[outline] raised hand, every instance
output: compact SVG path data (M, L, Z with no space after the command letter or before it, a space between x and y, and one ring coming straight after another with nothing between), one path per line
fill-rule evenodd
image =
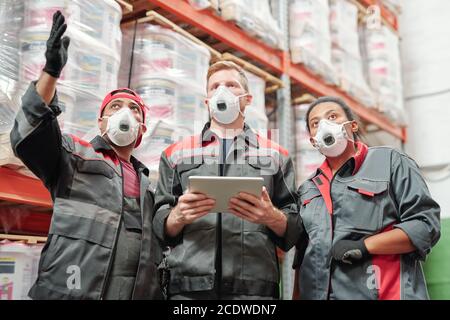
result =
M67 62L68 56L68 48L70 43L70 39L68 36L62 37L67 28L67 24L65 22L65 18L59 10L53 14L53 22L51 31L49 37L47 41L47 48L45 53L46 61L43 71L56 78L59 78L62 70Z

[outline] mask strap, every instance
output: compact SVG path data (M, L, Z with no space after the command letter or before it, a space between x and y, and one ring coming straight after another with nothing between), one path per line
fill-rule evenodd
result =
M103 133L102 132L100 136L103 137L107 134L109 127L109 121L108 121L105 129ZM103 116L98 118L101 119L103 121L105 119L109 119L109 116Z
M246 94L243 94L235 97L238 99L239 105L239 112L242 116L245 121L245 116L243 112L240 109L240 98L244 97L250 94L248 93L244 93Z
M342 125L342 129L344 132L344 133L348 140L352 142L353 143L355 143L354 135L352 131L352 137L349 136L347 131L345 127L346 124L351 123L353 122L349 120L349 121L344 122Z

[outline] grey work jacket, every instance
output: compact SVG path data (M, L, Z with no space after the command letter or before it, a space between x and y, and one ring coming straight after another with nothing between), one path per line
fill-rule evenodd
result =
M366 158L355 175L342 175L338 172L331 181L332 216L327 208L319 188L326 177L320 169L298 189L300 212L309 240L297 250L299 299L427 299L428 295L421 263L440 237L440 207L432 198L415 162L403 153L387 147L369 148ZM333 244L342 239L357 239L389 230L393 228L400 228L407 234L417 250L413 253L400 255L373 255L362 263L346 264L336 262L330 259L330 250Z
M275 143L260 136L246 125L242 134L235 138L226 157L226 162L223 166L219 162L220 151L219 140L212 132L207 124L200 135L187 138L167 148L162 154L159 170L160 174L156 192L156 212L154 222L155 232L160 239L173 248L167 258L168 268L170 272L169 295L217 289L219 294L250 295L272 297L279 297L279 270L276 245L286 250L294 246L299 237L302 228L296 204L295 175L292 161L285 150ZM287 216L288 224L284 237L279 237L265 226L248 222L229 213L209 213L184 228L176 238L168 238L164 231L165 221L170 212L188 186L188 177L195 176L217 176L262 177L273 203L277 207Z
M17 115L11 134L11 141L14 152L35 175L41 179L50 192L53 202L53 214L47 242L43 248L39 264L38 277L29 294L32 299L101 299L104 295L118 236L119 227L123 214L123 180L121 166L110 146L99 135L90 143L71 135L61 134L56 117L61 113L56 94L48 107L40 96L32 82L22 99L22 106ZM135 159L131 158L140 180L140 204L142 224L142 237L138 269L133 292L133 299L155 299L162 298L157 267L162 258L161 248L152 231L152 224L154 197L149 188L148 169Z

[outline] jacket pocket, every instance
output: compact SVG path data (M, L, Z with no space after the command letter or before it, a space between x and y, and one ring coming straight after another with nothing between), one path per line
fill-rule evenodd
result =
M177 166L177 169L180 175L181 175L194 169L198 168L203 163L194 163L190 164L186 163L182 163Z
M299 202L300 214L305 228L308 234L312 231L319 227L319 219L320 215L319 208L320 204L323 203L322 195L321 195L320 191L315 188L310 188L300 195Z
M76 169L73 174L70 189L70 198L75 199L80 199L87 202L94 203L100 206L110 208L115 207L119 208L121 206L112 200L118 198L118 195L122 194L122 177L111 167L103 161L99 160L84 160L78 159L76 165Z
M112 248L114 243L115 235L117 232L120 218L120 214L95 205L78 201L68 199L56 198L54 206L54 212L50 229L50 233L77 239L81 239L87 241L95 243L107 248Z
M274 243L270 239L266 232L256 231L250 232L243 232L243 247L241 267L242 276L244 280L252 280L267 281L277 283L279 274L278 269L278 259L276 255L276 248Z
M214 285L215 263L216 235L215 229L210 229L197 232L191 232L183 235L183 242L171 249L167 257L167 266L170 276L169 294L175 294L179 292L194 291L200 291L211 290Z
M254 176L272 176L276 174L278 174L277 173L279 169L279 161L277 161L271 157L269 156L251 156L251 155L247 157L246 162L249 166L251 172L252 171L255 173Z
M50 231L51 239L40 271L39 280L41 284L70 298L81 299L98 299L101 293L102 286L105 279L108 264L110 260L119 218L118 214L96 206L71 200L56 198Z
M385 201L388 196L388 183L383 181L355 180L356 181L349 182L347 188L341 213L339 217L346 226L357 230L370 231L376 231L380 229L382 225L383 213L383 207L382 202Z
M206 174L202 174L200 168L199 168L202 164L203 163L198 163L188 164L182 163L177 166L177 170L180 176L181 183L183 190L184 191L189 185L189 177L192 176L197 176L204 175Z
M78 172L82 173L93 174L99 174L109 178L110 179L112 179L114 175L115 171L107 164L100 160L79 160L77 163L77 168Z
M246 162L243 166L243 176L250 177L262 177L264 180L264 184L271 198L272 198L275 191L274 188L274 183L273 179L274 175L278 172L278 167L275 163L271 157L263 156L255 157L257 156L251 156L246 159Z
M50 245L39 273L38 281L39 285L61 294L68 299L98 299L101 293L103 282L105 279L108 264L111 253L111 249L97 244L80 239L68 237L61 235L53 234Z

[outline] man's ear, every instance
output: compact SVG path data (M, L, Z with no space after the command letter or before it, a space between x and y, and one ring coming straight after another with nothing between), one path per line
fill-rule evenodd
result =
M98 127L101 133L102 135L106 129L107 122L107 118L105 121L105 118L101 117L100 116L97 120L98 124Z
M353 133L357 133L359 130L359 126L357 122L358 121L353 120L351 123L351 130Z
M146 133L147 129L147 127L145 123L142 123L141 126L141 134L144 135Z
M251 105L251 104L253 101L253 96L250 94L249 94L245 96L246 104L246 106Z
M253 96L249 94L248 94L245 96L240 98L244 100L243 105L241 105L241 112L244 112L248 106L250 106L253 100Z

